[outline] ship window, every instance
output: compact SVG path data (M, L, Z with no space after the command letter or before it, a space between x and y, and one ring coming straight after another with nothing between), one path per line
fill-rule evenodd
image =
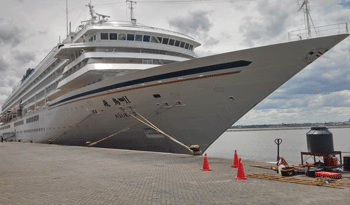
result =
M160 43L161 41L162 43L162 37L157 37Z
M189 47L189 51L190 49L192 52L193 48L193 45L190 45Z
M111 33L109 34L110 36L110 40L117 40L117 33Z
M180 45L180 41L176 41L175 43L175 47L176 45L177 47Z
M120 33L118 36L118 40L126 40L126 35L124 33Z
M144 35L143 37L143 41L146 42L150 42L150 36L148 35Z
M169 41L169 45L172 45L173 46L175 42L175 40L174 39L170 39Z
M183 48L184 48L185 42L181 42L180 47Z
M134 41L135 35L133 34L127 34L127 40L130 41Z
M136 41L142 41L142 35L136 34L135 42Z
M188 49L189 45L187 42L185 45L185 49Z
M151 36L151 42L156 43L160 43L159 39L157 37Z
M108 33L101 33L101 40L108 40Z
M95 42L96 40L96 35L93 36L94 40Z
M163 38L163 42L161 43L165 44L168 44L169 40L168 38Z

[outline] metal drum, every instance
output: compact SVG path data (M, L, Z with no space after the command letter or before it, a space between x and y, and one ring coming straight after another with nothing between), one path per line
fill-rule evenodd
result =
M308 152L314 153L318 153L329 154L334 153L333 137L331 132L325 127L312 127L310 131L307 134L307 142Z
M350 171L350 156L345 156L343 157L344 161L344 170L349 171Z

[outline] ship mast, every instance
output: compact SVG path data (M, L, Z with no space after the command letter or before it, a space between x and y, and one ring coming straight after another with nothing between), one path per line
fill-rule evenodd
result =
M66 29L67 37L69 35L68 30L68 0L66 0Z
M93 7L90 0L90 3L87 5L85 6L89 7L89 12L91 16L91 23L94 23L97 17L96 17L94 9L94 5Z
M307 34L307 38L311 38L311 27L310 20L312 24L314 27L313 23L310 13L308 3L309 3L308 0L304 0L299 10L299 11L304 7L305 7L305 11L306 23Z
M138 3L137 2L132 0L126 0L127 3L130 3L130 21L132 22L136 22L136 19L134 17L134 10L133 12L134 8L134 4Z

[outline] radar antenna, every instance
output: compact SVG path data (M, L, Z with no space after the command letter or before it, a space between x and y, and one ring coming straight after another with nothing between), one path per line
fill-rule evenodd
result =
M87 5L85 6L89 7L89 11L91 18L91 20L85 21L82 22L90 22L92 24L97 23L97 16L98 18L98 22L103 22L107 21L110 16L96 13L94 9L94 5L93 7L90 0L90 3Z
M304 6L304 13L306 14L304 14L306 18L305 19L306 23L307 35L308 38L311 38L311 25L312 24L312 25L315 29L315 27L311 17L309 7L308 5L309 1L307 0L303 0L303 2L299 10L297 11L300 11ZM317 35L316 29L315 32ZM310 24L310 20L311 22L312 23Z
M127 3L130 3L130 18L131 22L136 22L136 19L134 17L134 10L133 12L134 8L134 4L138 3L137 2L132 0L126 0Z

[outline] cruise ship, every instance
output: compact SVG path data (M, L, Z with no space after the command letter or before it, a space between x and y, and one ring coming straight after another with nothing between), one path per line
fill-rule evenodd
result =
M339 34L313 38L303 38L285 43L248 49L199 58L194 50L201 44L191 37L180 33L139 24L133 17L130 21L110 21L108 16L96 13L93 6L88 4L91 18L78 27L75 32L69 31L66 39L53 48L43 60L33 69L28 69L22 79L2 106L0 135L3 139L23 142L46 143L69 145L102 147L180 153L197 154L204 151L226 130L256 105L284 83L337 44L349 36L346 24L346 32Z

